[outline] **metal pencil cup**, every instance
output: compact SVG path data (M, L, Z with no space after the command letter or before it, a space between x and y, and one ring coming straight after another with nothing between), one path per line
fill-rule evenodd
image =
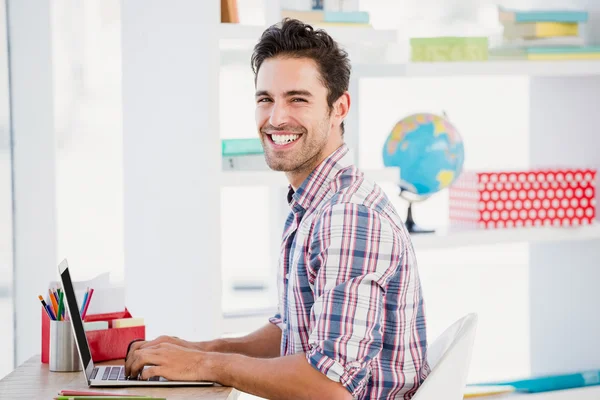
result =
M50 327L49 366L49 371L60 372L73 372L82 370L80 359L76 343L73 334L70 321L62 321L50 320Z

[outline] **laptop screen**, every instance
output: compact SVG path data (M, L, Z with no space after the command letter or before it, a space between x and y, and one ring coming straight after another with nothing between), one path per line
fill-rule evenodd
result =
M59 266L59 270L67 307L71 321L73 330L81 359L84 371L89 382L89 377L94 367L89 347L82 320L79 312L79 308L69 272L67 261L63 260Z

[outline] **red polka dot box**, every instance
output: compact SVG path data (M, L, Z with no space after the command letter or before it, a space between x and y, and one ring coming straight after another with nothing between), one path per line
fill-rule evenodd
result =
M525 171L490 172L468 171L463 172L460 177L449 189L450 203L450 221L452 226L468 228L499 228L552 226L556 227L590 225L594 222L596 215L596 179L597 171L593 169L538 169Z

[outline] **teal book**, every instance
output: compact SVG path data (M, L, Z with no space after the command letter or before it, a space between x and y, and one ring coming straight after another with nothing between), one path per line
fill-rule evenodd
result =
M362 11L324 11L324 22L333 23L370 23L370 16L368 12Z
M530 54L564 54L587 53L600 53L600 46L556 46L558 47L551 46L546 47L528 47L526 51Z
M600 370L591 370L582 372L568 374L540 376L527 379L507 381L503 382L493 382L467 385L472 387L483 386L507 386L515 388L516 392L537 393L559 390L571 389L583 387L600 385Z
M264 151L261 142L259 138L247 138L243 139L222 139L222 157L240 156L258 154L262 154Z
M584 10L571 10L567 9L545 10L540 9L536 10L516 10L499 7L499 20L504 23L509 22L516 22L520 23L525 22L550 22L573 23L583 23L588 21L588 12Z

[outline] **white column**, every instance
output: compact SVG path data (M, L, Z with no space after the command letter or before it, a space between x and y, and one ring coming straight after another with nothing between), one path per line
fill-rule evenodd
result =
M7 5L8 22L11 119L13 142L14 266L14 312L15 362L20 364L33 355L41 351L41 330L40 320L41 306L36 297L44 292L51 280L57 280L55 172L55 158L52 69L50 2L29 0L8 0Z
M220 159L221 155L218 116L219 49L218 41L220 14L219 2L190 0L167 1L161 0L128 0L122 2L122 22L124 197L124 238L126 297L131 312L145 319L148 337L167 334L198 340L208 339L220 333L221 308L220 215Z
M597 343L600 332L600 320L597 316L600 299L600 239L574 243L531 244L530 249L530 341L532 374L565 373L599 368L600 364L600 348ZM559 166L586 166L600 169L600 137L592 122L600 103L600 76L568 77L532 78L530 86L530 159L532 167Z

